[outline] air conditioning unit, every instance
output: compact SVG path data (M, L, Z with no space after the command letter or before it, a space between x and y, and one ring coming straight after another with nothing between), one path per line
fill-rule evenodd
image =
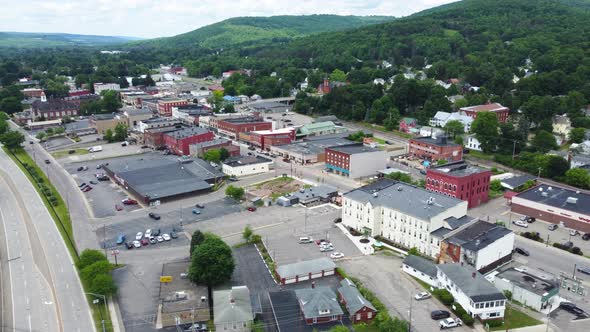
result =
M187 297L187 295L185 291L179 291L175 293L175 297L177 300L186 299Z

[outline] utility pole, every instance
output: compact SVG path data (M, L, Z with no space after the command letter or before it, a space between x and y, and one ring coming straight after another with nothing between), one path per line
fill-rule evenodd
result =
M512 160L514 160L515 154L515 150L517 141L515 140L513 140L513 147L512 156Z
M550 236L551 235L547 234L546 246L547 248L549 244L549 240Z
M412 309L413 299L411 295L410 297L410 304L409 317L408 328L408 332L411 332L412 316Z
M108 257L107 252L106 235L106 224L103 224L103 244L105 256Z
M575 275L577 267L577 264L574 264L574 267L572 275L572 279L576 280L575 279Z

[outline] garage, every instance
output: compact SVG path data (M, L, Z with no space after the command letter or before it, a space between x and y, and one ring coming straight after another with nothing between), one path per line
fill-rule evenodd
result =
M320 278L324 276L334 275L336 266L332 260L326 257L322 258L289 264L281 265L276 268L276 272L278 275L282 285L289 284L307 280Z

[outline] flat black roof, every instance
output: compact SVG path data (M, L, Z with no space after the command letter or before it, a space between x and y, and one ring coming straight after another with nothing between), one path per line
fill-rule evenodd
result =
M558 208L588 215L590 215L590 195L587 194L580 191L575 191L559 187L543 184L523 192L515 196L516 197L543 204Z
M340 152L348 154L356 154L363 153L381 151L378 149L363 145L362 143L357 143L355 144L342 145L338 146L330 147L329 149Z
M457 162L450 163L443 165L434 167L428 170L434 172L447 174L456 177L462 177L470 175L475 174L486 172L492 173L488 170L473 166L468 164L464 161L459 161Z
M411 139L414 140L419 141L438 146L460 146L460 145L448 140L448 138L440 136L435 139L431 137L427 136L429 137L418 137Z

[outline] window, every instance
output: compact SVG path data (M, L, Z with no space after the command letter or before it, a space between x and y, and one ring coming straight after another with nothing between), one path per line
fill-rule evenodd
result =
M501 314L497 312L492 312L494 313L489 313L489 315L487 316L492 317L497 317Z
M485 308L489 308L490 306L490 302L486 302L485 304Z
M330 310L328 309L320 309L319 312L320 315L325 315L330 313Z
M361 314L357 314L356 316L356 320L360 320L361 318Z
M367 318L370 319L372 318L372 313L370 310L367 314Z

